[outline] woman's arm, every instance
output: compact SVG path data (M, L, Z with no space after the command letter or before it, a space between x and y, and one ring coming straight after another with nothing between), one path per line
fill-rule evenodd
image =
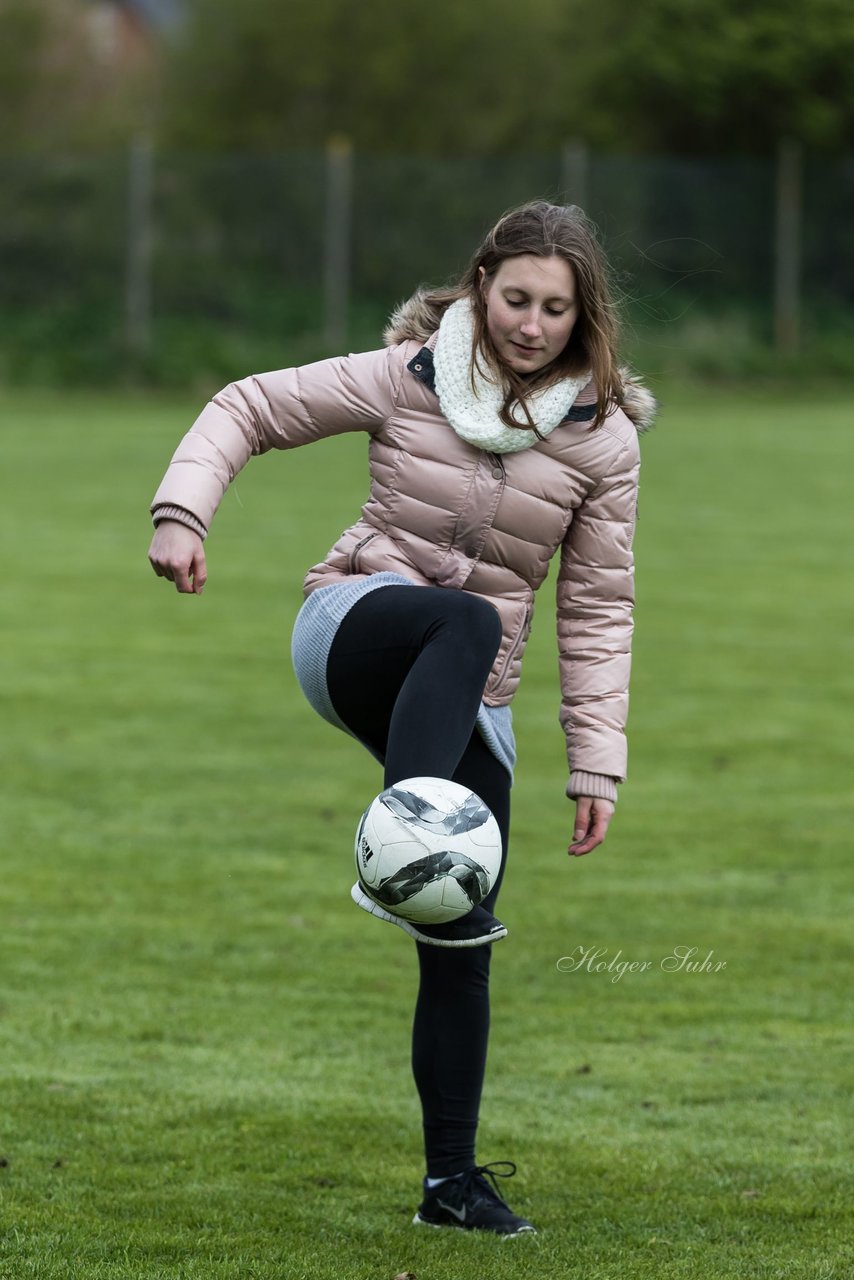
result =
M311 365L256 375L230 385L213 398L180 443L151 505L153 517L187 523L181 513L190 514L196 532L206 532L227 488L249 458L274 448L289 449L326 437L356 430L376 431L390 415L397 400L404 364L400 348L387 349L323 361Z
M587 842L596 826L601 834L613 812L616 784L626 778L626 729L634 598L634 567L632 547L636 517L640 454L634 430L614 455L611 465L575 513L563 543L557 591L557 623L561 692L561 723L566 736L570 778L566 793L579 801L573 853L589 851L576 847L580 827Z

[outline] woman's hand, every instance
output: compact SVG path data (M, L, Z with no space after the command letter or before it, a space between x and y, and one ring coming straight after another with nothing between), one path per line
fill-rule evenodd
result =
M172 520L163 520L158 524L149 550L148 557L154 571L159 576L174 582L179 593L201 594L206 581L206 563L202 538L196 532L180 522Z
M615 804L608 800L583 796L579 796L576 801L576 811L573 840L568 849L569 856L581 856L590 852L604 841L611 820L615 810Z

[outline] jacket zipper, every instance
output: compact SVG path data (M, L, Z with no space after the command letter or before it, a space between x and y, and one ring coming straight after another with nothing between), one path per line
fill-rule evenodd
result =
M526 609L524 620L522 626L513 641L506 655L494 683L499 684L504 678L512 662L524 646L530 634L533 611L533 606L529 605Z
M359 572L359 558L366 545L378 535L379 530L375 530L360 539L349 555L349 566L351 574Z

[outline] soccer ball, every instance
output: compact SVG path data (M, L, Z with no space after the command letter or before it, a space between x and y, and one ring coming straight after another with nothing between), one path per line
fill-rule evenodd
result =
M439 924L460 918L481 902L494 884L500 868L502 847L499 826L490 810L476 794L460 784L437 777L415 777L398 782L376 797L363 815L356 832L355 857L359 882L367 895L387 911L413 922Z

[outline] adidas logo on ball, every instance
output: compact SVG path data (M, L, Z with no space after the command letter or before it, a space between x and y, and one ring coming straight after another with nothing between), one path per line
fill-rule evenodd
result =
M358 853L361 858L362 869L364 868L373 856L374 852L364 835L362 835L358 844Z

